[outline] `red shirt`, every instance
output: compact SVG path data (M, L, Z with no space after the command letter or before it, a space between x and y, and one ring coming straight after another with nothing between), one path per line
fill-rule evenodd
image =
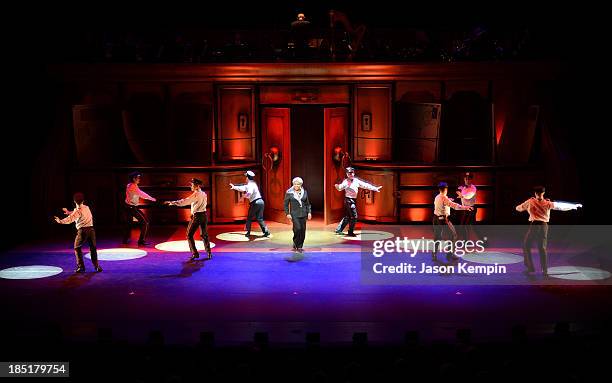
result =
M516 210L520 212L527 211L529 214L529 221L531 222L536 221L549 222L550 216L550 210L555 209L554 202L547 199L539 199L532 197L526 201L516 207Z

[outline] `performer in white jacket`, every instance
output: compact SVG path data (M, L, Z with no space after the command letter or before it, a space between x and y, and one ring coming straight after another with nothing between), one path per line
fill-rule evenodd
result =
M343 231L348 223L349 227L347 236L354 237L356 236L354 230L358 214L356 206L356 200L359 188L379 192L382 186L375 186L365 181L359 179L355 177L355 169L351 167L346 167L346 177L341 184L335 184L335 188L339 191L345 191L345 197L344 205L345 209L345 215L337 227L335 233L338 234L343 234Z
M255 177L255 173L251 171L247 171L245 175L247 183L243 185L235 185L231 183L229 184L231 189L244 192L250 203L249 207L248 216L246 222L246 237L250 237L251 225L253 218L257 221L263 233L264 237L268 237L270 233L263 219L265 204L258 187L257 183L254 181Z

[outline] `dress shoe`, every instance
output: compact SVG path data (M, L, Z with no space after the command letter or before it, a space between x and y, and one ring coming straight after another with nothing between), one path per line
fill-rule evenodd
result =
M213 256L212 253L213 252L209 251L207 253L207 258L205 259L210 260L214 257Z
M76 273L85 273L85 267L83 266L79 266L73 271Z
M138 246L146 247L151 245L151 243L144 241L139 241L138 244Z
M95 272L96 272L98 273L103 271L103 269L98 265L99 266L95 266Z
M249 238L250 236L250 232L247 232L245 235L245 237Z
M263 237L269 237L271 235L270 231L266 231L263 235Z
M343 232L338 230L335 230L335 234L338 235L343 235Z
M346 237L354 237L358 236L354 233L348 232L350 233L346 234Z
M199 254L194 254L190 257L190 261L191 259L192 261L199 258Z

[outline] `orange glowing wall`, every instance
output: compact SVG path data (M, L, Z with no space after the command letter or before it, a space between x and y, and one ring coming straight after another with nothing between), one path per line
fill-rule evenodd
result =
M400 221L405 223L416 222L431 222L433 211L433 201L437 191L435 185L442 180L449 184L449 196L459 202L455 193L456 187L461 181L461 174L466 170L451 168L443 168L434 171L406 170L400 172L399 189ZM494 177L492 171L475 171L473 182L478 188L476 203L477 208L476 221L486 221L492 219L492 210L494 203Z
M217 156L220 161L247 160L251 161L256 160L256 140L257 134L255 112L255 87L251 85L246 85L242 86L238 85L227 86L223 86L218 89L218 101L217 105L218 109L217 130Z
M246 180L244 174L244 170L239 171L217 172L212 175L213 181L213 198L215 201L212 217L214 222L231 222L246 219L249 206L248 199L244 199L240 192L229 190L229 183L240 184L244 184ZM259 177L256 177L257 182Z
M391 125L392 121L391 115L392 101L392 88L390 84L365 84L355 86L354 92L353 143L353 159L357 161L366 160L392 160L392 129Z
M432 208L418 207L419 208L413 207L415 208L402 208L400 214L400 222L430 222L432 215Z

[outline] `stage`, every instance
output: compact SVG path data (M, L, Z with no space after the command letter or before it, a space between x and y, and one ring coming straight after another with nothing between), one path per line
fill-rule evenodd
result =
M4 331L33 336L48 322L59 324L67 338L94 340L100 328L110 328L116 338L134 342L143 341L152 330L161 330L169 343L195 344L201 332L212 331L219 344L240 344L252 340L254 332L268 332L271 343L303 343L306 332L319 332L323 343L351 342L353 332L368 332L370 342L390 343L401 342L406 331L419 331L422 338L434 340L454 337L457 329L470 328L475 338L491 339L507 337L513 325L525 324L530 334L547 334L559 320L570 322L573 330L593 331L609 317L612 289L603 281L575 281L554 277L544 280L540 275L524 276L522 261L507 264L509 272L502 285L477 285L456 276L429 276L410 285L375 285L362 283L361 241L334 235L334 226L326 226L319 222L310 222L303 255L291 252L291 226L270 222L271 238L264 238L257 232L247 241L242 225L215 225L209 227L210 240L215 243L213 260L190 261L182 226L158 226L152 228L149 239L152 247L136 248L135 236L129 245L120 245L118 230L98 229L98 247L103 273L94 273L89 259L85 258L86 274L73 274L72 231L68 229L59 237L24 245L0 255L0 298L3 303ZM568 266L569 257L558 255L567 250L549 247L551 269ZM520 247L514 246L487 250L522 258ZM379 226L364 224L357 228L381 238L387 237ZM51 267L33 270L9 268L35 265ZM421 225L422 235L431 235L431 226ZM5 279L39 277L46 273L51 276L31 279Z

